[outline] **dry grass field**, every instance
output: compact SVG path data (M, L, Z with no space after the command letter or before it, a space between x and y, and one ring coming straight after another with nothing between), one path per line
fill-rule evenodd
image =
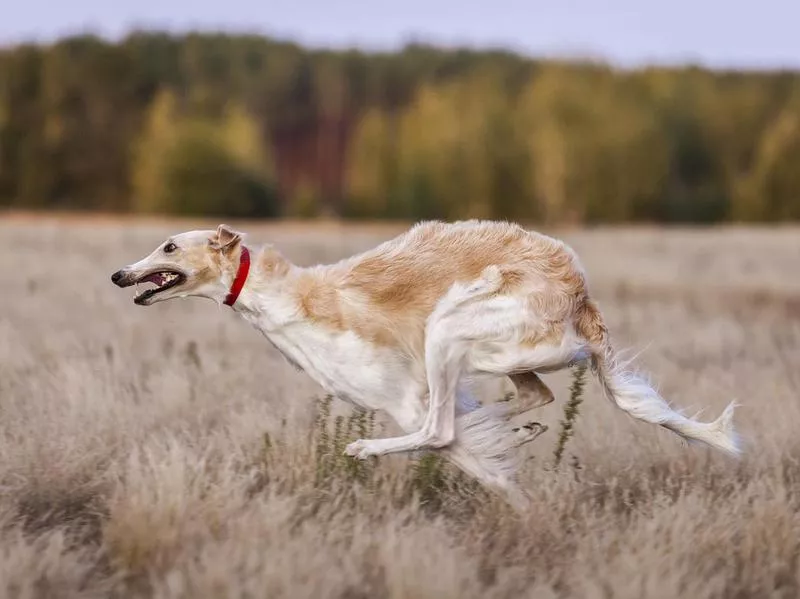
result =
M358 465L339 457L342 440L356 438L358 426L373 426L379 436L394 432L390 422L359 417L337 399L327 406L320 388L286 364L261 336L227 309L199 299L169 301L146 309L132 304L133 291L114 288L108 277L115 269L146 254L167 235L197 224L7 219L0 230L0 597L433 598L606 597L616 599L798 597L800 588L800 231L789 229L682 230L624 229L562 232L583 259L617 345L642 352L637 363L676 406L714 418L732 398L740 402L735 422L747 441L747 456L739 462L680 442L673 435L628 417L601 397L598 383L589 378L575 432L560 468L553 470L553 453L571 374L546 375L559 399L534 416L552 427L527 449L525 480L536 501L530 512L518 518L503 503L430 458L394 456ZM331 261L373 245L392 234L390 228L238 224L256 242L270 240L299 263Z

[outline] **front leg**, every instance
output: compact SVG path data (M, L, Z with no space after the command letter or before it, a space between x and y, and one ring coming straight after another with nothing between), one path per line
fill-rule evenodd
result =
M362 459L392 453L441 448L450 445L455 437L456 392L461 373L464 353L463 348L452 337L443 335L443 327L434 327L429 329L429 335L426 342L426 367L430 400L422 427L417 431L403 436L372 440L362 439L349 444L345 450L345 454Z

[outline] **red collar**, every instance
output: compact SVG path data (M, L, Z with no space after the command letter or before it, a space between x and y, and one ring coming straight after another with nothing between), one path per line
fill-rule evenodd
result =
M239 268L230 290L224 302L225 305L232 306L236 301L247 279L250 265L250 257L248 249L242 245Z

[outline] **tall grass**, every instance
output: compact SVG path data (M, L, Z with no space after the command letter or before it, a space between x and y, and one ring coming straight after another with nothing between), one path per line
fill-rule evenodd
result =
M800 234L748 230L696 233L623 231L574 233L569 238L582 255L618 346L646 347L638 363L678 407L711 419L733 398L742 404L735 421L749 444L740 463L702 448L686 447L666 431L633 420L603 399L599 387L569 371L546 376L558 401L532 415L551 429L527 448L523 480L534 502L521 516L432 453L359 461L343 456L344 445L354 438L395 434L395 426L381 415L355 411L329 396L282 361L261 336L231 314L205 302L177 301L142 309L108 282L108 275L181 227L72 226L0 225L0 534L0 597L348 597L633 597L787 597L800 594L800 470L798 457L800 330L794 281L774 266L800 254ZM381 238L361 231L307 235L243 226L260 239L273 239L301 263L332 259L371 245ZM663 272L681 273L668 281Z

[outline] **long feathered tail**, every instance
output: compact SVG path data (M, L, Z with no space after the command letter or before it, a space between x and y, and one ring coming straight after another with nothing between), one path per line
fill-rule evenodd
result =
M672 408L649 383L628 368L629 364L619 360L608 340L608 334L598 309L592 300L587 300L579 316L577 324L580 331L592 345L592 368L601 383L605 396L634 418L664 427L691 442L700 442L733 456L739 457L742 452L740 439L734 428L733 419L735 405L732 401L717 419L711 422L701 422L685 416Z

